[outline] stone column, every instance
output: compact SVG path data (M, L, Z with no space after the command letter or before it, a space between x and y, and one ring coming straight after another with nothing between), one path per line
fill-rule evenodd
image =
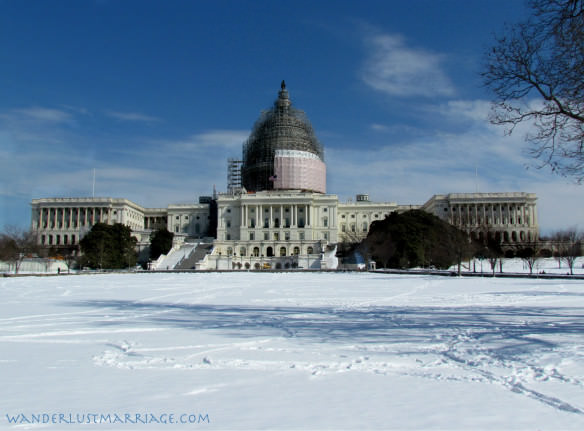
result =
M336 223L337 216L336 218L336 207L330 207L330 212L331 216L329 218L329 226L332 228L336 228L337 224ZM361 224L363 219L361 217ZM356 221L359 222L359 220Z

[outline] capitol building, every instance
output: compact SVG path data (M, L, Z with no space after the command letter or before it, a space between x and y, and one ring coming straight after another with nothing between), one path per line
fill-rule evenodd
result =
M142 251L148 250L150 234L156 229L165 228L174 233L174 248L150 266L155 269L227 270L232 269L337 269L336 244L346 241L357 241L366 237L372 222L383 219L392 212L419 209L430 212L478 239L488 234L506 246L516 246L539 238L535 194L520 192L496 193L456 193L432 196L424 205L399 205L393 202L371 202L367 194L360 194L350 202L340 202L337 195L327 193L324 150L304 112L293 106L283 81L273 108L262 112L243 147L241 159L227 159L227 187L225 192L199 198L198 204L170 204L165 208L145 208L129 200L120 198L44 198L32 200L32 229L37 233L39 243L46 248L74 248L95 223L121 223L130 227Z

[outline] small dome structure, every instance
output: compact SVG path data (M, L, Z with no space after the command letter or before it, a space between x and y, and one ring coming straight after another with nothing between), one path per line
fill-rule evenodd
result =
M304 112L293 107L284 80L278 94L278 98L271 109L263 112L254 125L251 133L243 148L242 183L245 188L250 191L257 191L277 189L300 189L325 193L326 171L324 163L324 150L315 135L312 127Z

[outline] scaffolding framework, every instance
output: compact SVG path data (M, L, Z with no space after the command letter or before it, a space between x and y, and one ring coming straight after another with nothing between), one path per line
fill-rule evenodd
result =
M279 96L271 110L264 111L254 125L250 136L243 146L243 163L241 171L242 186L251 191L274 190L274 176L276 175L274 163L277 150L293 150L311 153L315 155L324 163L324 149L316 137L313 129L304 112L293 107L283 82Z
M227 188L229 193L233 193L241 189L242 185L242 179L241 172L243 161L233 158L229 158L227 164Z

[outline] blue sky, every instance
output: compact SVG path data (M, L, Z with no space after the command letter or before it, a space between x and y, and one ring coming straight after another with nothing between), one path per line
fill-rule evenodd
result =
M528 13L523 1L366 1L360 2L270 1L262 2L132 1L0 1L0 227L10 224L29 226L31 198L92 195L93 168L96 172L95 196L125 197L149 208L196 201L199 195L211 195L214 183L220 192L226 189L226 158L241 156L241 146L262 109L270 108L284 78L295 106L306 111L326 152L328 191L345 200L359 193L369 193L372 200L420 205L436 193L522 191L538 193L539 223L544 232L581 224L584 217L584 189L550 173L525 155L524 128L508 136L487 122L490 96L481 86L480 73L483 53L506 23L518 22Z

